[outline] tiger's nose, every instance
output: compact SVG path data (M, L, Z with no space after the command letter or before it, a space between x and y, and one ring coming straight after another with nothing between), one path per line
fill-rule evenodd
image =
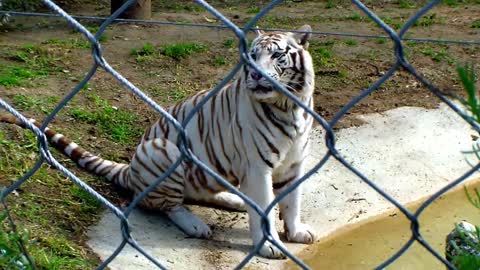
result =
M259 73L255 71L252 71L250 74L250 75L252 78L253 79L257 81L261 79L262 77L263 76Z

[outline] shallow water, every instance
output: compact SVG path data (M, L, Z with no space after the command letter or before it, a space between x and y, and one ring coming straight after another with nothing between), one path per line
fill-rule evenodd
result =
M403 246L411 236L410 223L399 211L395 211L375 217L330 236L300 255L301 259L313 269L341 270L346 269L352 270L359 269L373 269L387 259ZM445 248L445 237L454 227L454 223L464 220L476 225L480 225L480 210L475 208L467 199L462 187L441 197L424 210L419 219L421 233L431 246L443 256ZM404 254L386 269L402 270L419 269L446 269L441 263L421 245L415 242ZM417 209L424 200L408 205L409 210ZM469 184L469 191L475 187L480 188L480 182L476 180L474 184ZM289 263L287 269L298 269Z

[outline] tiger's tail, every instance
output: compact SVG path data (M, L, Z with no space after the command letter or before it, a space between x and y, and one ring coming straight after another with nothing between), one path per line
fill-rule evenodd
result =
M129 165L106 160L89 152L62 134L58 133L47 127L45 130L45 134L50 144L59 151L68 157L80 167L90 173L95 175L104 177L108 180L124 188L128 189L128 177ZM14 124L23 128L27 128L25 124L14 116L10 114L0 114L0 122ZM33 119L29 119L29 121L38 127L41 125Z

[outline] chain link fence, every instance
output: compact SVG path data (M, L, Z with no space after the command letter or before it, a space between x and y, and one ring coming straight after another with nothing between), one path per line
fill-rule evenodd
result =
M265 241L269 241L303 269L310 269L307 265L277 242L271 235L268 229L267 215L278 202L317 171L330 159L335 159L401 211L411 222L411 237L394 255L376 268L383 269L400 257L414 242L418 242L449 269L456 269L425 241L420 232L419 216L435 199L463 181L480 168L480 163L474 166L459 178L451 182L428 199L414 213L408 210L342 157L335 147L335 136L333 129L337 122L365 97L373 92L396 72L401 69L406 71L472 126L476 131L480 131L480 127L457 106L447 99L443 92L417 72L409 63L405 57L402 41L406 33L416 20L420 18L442 0L436 0L427 4L409 19L397 33L384 22L361 1L351 0L355 5L379 26L394 43L396 61L383 76L353 99L336 113L329 123L270 77L256 65L247 52L248 46L246 35L262 17L282 1L272 1L242 28L233 23L205 1L199 0L194 1L213 15L238 37L240 62L236 66L214 89L200 101L184 122L180 123L139 89L113 68L103 56L99 39L107 27L115 21L117 17L136 1L130 0L103 22L97 33L93 35L79 22L53 2L49 0L42 0L47 7L56 13L84 35L92 45L92 56L95 62L88 73L74 89L62 99L40 126L36 126L4 100L0 98L0 107L14 115L24 123L27 128L34 132L38 140L38 150L41 156L34 166L15 183L1 191L0 200L4 201L6 197L28 180L40 168L43 163L47 163L60 171L73 182L92 195L117 216L121 223L123 240L113 253L99 265L97 269L104 269L128 245L134 248L159 268L167 268L135 241L130 232L129 216L143 198L159 184L167 178L184 159L194 163L214 178L231 192L238 195L262 217L263 238L237 266L236 269L241 269L256 255ZM243 65L249 65L267 79L280 91L309 113L325 129L325 141L328 151L316 165L295 183L279 194L264 211L251 200L192 154L186 142L188 137L184 128L203 104L222 89L239 71ZM51 154L44 131L52 120L87 83L98 69L103 69L116 79L122 85L137 96L176 127L180 135L179 145L182 155L158 180L138 195L126 209L122 210L114 205L57 161ZM23 249L26 257L30 260L27 250Z

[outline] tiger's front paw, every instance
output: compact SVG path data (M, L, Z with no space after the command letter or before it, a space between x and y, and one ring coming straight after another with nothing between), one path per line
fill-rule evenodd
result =
M301 243L310 244L314 242L316 238L315 232L313 230L310 226L306 224L300 223L293 228L289 228L285 227L286 231L286 237L289 242Z
M261 249L259 250L259 254L263 257L271 259L282 259L286 258L286 257L280 249L279 249L271 243L269 242L265 242Z

